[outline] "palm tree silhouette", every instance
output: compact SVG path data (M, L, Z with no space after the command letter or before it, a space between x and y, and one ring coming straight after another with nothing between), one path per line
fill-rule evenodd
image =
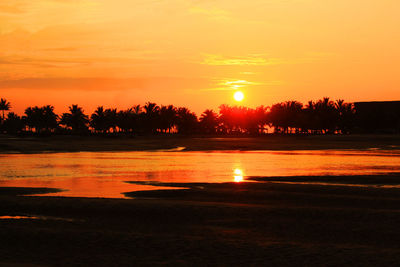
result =
M337 122L337 126L339 131L343 134L345 134L349 132L351 127L352 127L354 121L355 113L354 107L352 103L345 103L344 100L340 99L335 102L335 107L337 111L337 117L338 115Z
M142 133L143 131L143 115L142 111L143 109L141 105L136 105L132 107L132 118L131 116L132 122L132 127L136 134L137 133Z
M88 129L89 117L85 114L84 113L83 109L77 105L73 105L69 107L69 113L64 113L61 118L60 123L62 125L64 125L71 128L73 132L78 133L84 133L88 131Z
M198 120L196 114L190 111L188 108L182 107L177 110L177 120L176 124L178 132L179 133L188 134L192 134L196 132L198 127Z
M132 110L134 113L139 115L142 111L142 109L141 105L136 105L132 107Z
M335 102L331 101L329 97L324 97L323 99L318 101L315 105L315 111L317 115L318 113L318 124L319 122L318 128L323 131L322 132L326 133L330 132L334 132L336 124L337 124L337 111L335 107Z
M103 106L99 106L94 112L91 116L90 125L96 132L104 133L107 130L106 125L106 121L105 114Z
M5 120L5 111L9 111L11 107L10 101L9 103L6 99L1 98L0 101L0 109L2 112L2 119Z
M119 111L117 114L117 125L120 130L122 130L122 132L127 133L140 132L140 125L139 121L140 113L140 104L139 106L135 106L126 110Z
M115 133L117 129L117 109L109 108L104 111L105 117L105 121L106 131L110 131L111 128L112 130L112 132Z
M222 133L227 134L231 133L233 130L234 126L233 126L235 118L234 118L232 110L233 109L229 106L224 104L219 107L219 115L220 113L219 119L222 125L221 129Z
M219 118L217 113L210 109L206 109L201 115L199 120L202 131L207 134L212 134L216 133L219 122Z
M177 110L173 105L170 105L166 106L161 106L159 113L159 119L160 119L159 123L160 129L164 132L168 131L170 133L172 128L173 128L176 123L177 117Z
M297 101L288 101L275 104L270 107L261 106L254 109L240 106L220 105L218 114L212 110L207 109L203 112L198 120L196 114L184 107L177 108L172 105L158 107L157 103L147 102L145 106L137 105L125 110L105 109L100 105L89 118L85 113L82 108L77 105L69 106L69 113L63 113L59 122L53 106L33 107L28 107L22 119L23 127L33 132L39 133L43 131L54 132L61 124L77 133L87 132L90 124L91 132L102 133L111 132L115 133L119 132L127 134L138 134L171 133L172 129L176 129L178 133L191 134L199 133L210 134L220 133L225 134L261 134L266 132L266 126L273 126L277 133L297 133L320 134L339 133L343 134L350 133L356 127L368 129L366 124L359 123L363 119L356 112L356 106L351 103L346 103L340 99L335 102L326 97L317 101L310 101L305 106ZM5 131L5 111L9 110L12 105L4 99L0 99L0 109L4 113L0 117L1 131ZM19 130L18 117L15 113L9 113L8 125L18 125L10 128ZM385 115L385 119L394 120L390 115ZM368 130L373 130L375 126Z
M50 132L58 127L58 121L57 123L58 115L54 113L54 107L50 105L46 105L41 108L43 119L42 117L43 128L44 128L46 132Z
M3 127L6 132L10 134L15 134L22 131L24 127L24 124L20 116L19 116L13 112L9 112L7 118L4 122L4 127Z
M23 119L26 125L31 129L35 129L35 132L39 133L43 130L50 132L54 130L59 126L57 121L58 117L54 112L54 107L50 105L46 106L40 107L34 106L36 107L28 107L25 111L25 115Z
M247 128L249 132L249 133L256 134L260 134L264 133L265 129L265 127L267 124L267 115L268 107L260 106L255 109L250 109L249 108L247 116L249 118L245 121L247 121Z
M143 116L144 120L144 123L145 131L149 133L154 133L156 132L159 125L159 115L160 107L155 103L147 102L145 106L144 107L144 111L145 111Z

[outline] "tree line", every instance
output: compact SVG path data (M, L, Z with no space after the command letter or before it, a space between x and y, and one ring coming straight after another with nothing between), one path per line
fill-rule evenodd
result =
M250 108L238 106L221 105L218 112L208 109L198 116L187 108L170 105L164 106L149 102L143 106L137 105L125 110L119 110L115 108L106 108L99 106L90 116L85 113L81 106L75 105L70 106L68 112L59 115L54 112L54 107L50 105L27 107L22 117L11 111L11 103L2 98L0 102L0 111L2 111L0 122L0 132L12 134L25 133L48 134L129 134L140 135L177 133L189 135L194 134L218 134L229 135L242 134L259 135L271 132L288 134L292 133L313 134L331 134L335 133L346 134L351 132L355 118L355 111L353 103L346 103L342 100L333 101L327 98L316 101L310 101L305 105L297 101L288 101L275 104L269 107L261 106L254 108Z

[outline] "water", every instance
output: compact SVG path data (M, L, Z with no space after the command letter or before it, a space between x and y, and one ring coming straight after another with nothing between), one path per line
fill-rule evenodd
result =
M125 181L191 182L242 182L246 176L285 176L308 175L341 175L372 174L394 172L400 172L400 150L384 151L378 150L356 151L324 150L322 151L258 151L240 152L236 151L196 152L173 151L143 152L98 152L31 154L0 154L0 186L35 187L47 187L64 189L66 191L47 195L78 197L95 197L124 198L123 192L139 190L153 190L154 186L129 184Z

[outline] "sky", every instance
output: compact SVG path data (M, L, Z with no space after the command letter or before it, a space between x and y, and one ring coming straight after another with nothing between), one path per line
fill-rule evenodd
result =
M167 105L185 106L198 113L210 108L217 110L220 104L234 104L233 93L238 90L244 91L245 99L241 104L249 107L268 106L281 101L296 100L304 103L327 96L334 100L341 98L347 101L400 100L400 1L395 0L151 0L0 0L0 96L11 102L13 111L22 114L27 106L51 104L55 106L57 112L65 112L70 104L79 104L89 113L100 105L122 109L149 101Z

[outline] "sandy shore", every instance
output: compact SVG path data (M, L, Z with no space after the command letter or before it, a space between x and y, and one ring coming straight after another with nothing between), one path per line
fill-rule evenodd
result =
M10 266L32 266L27 264L42 266L97 266L168 265L172 266L189 265L248 266L277 265L282 266L326 265L377 266L397 265L400 261L400 188L383 188L383 184L400 185L400 175L393 174L388 176L322 177L299 177L290 179L296 184L287 184L284 178L252 177L263 182L212 184L168 184L168 186L185 187L182 191L167 190L126 193L136 199L98 199L16 196L28 193L30 189L0 188L0 215L15 215L36 216L41 219L26 219L20 220L0 219L0 264L18 264ZM351 183L364 186L348 186L350 178ZM34 189L42 192L48 189Z
M193 137L177 136L123 137L98 137L94 136L90 137L69 136L37 137L17 137L4 135L0 135L0 153L16 153L61 152L94 151L138 151L149 150L172 149L179 147L183 147L189 151L224 150L308 150L331 149L368 149L372 148L385 149L400 149L400 136L392 135L357 135L303 136L285 136L273 135L258 137Z

